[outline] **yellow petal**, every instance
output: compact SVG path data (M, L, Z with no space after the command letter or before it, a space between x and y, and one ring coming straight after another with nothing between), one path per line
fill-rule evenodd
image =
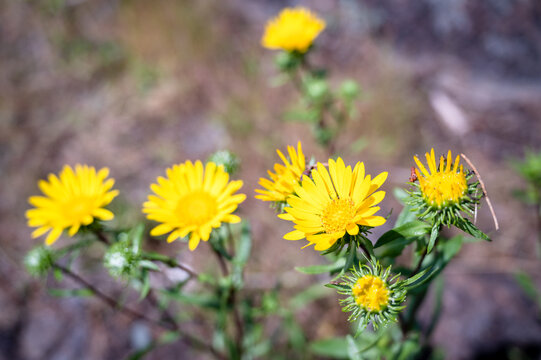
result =
M294 230L284 235L284 239L287 240L300 240L304 238L305 238L305 234L303 232L296 230Z

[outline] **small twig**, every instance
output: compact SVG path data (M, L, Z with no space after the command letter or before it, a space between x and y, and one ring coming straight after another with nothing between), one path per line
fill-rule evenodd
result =
M143 320L151 324L170 331L173 330L177 332L181 337L198 348L210 352L216 359L224 360L227 358L211 345L189 334L182 332L173 317L168 312L164 312L164 315L169 318L167 323L149 317L137 311L123 305L110 296L105 294L99 290L80 276L62 265L54 264L53 267L63 272L64 274L80 284L92 292L97 298L101 300L112 308L117 309L121 312L133 318Z
M217 250L211 245L212 250L213 252L216 256L221 269L222 273L224 276L228 276L229 274L229 272L227 266L223 257L218 250Z
M472 163L467 157L467 156L461 153L461 157L465 160L472 169L476 175L477 179L478 179L484 194L492 216L496 230L499 230L499 226L497 218L489 197L484 184L479 173L475 167Z
M428 251L428 246L423 253L416 267L413 272L410 276L411 277L417 274L420 270L422 266L422 264L424 260L427 255Z
M100 241L107 245L109 245L111 244L109 240L105 234L100 230L97 229L93 231L96 236L98 239Z
M150 323L166 329L168 330L172 330L170 326L166 326L163 322L150 318L143 314L137 311L130 308L126 307L119 302L115 299L110 296L105 294L99 290L80 276L69 269L61 265L55 264L54 263L53 267L59 270L63 273L89 290L98 298L113 308L118 310L133 318L140 319L144 320Z

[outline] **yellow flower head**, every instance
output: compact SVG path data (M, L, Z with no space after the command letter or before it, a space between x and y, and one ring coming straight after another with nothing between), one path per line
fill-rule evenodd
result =
M274 166L274 173L269 170L268 173L271 180L264 178L260 178L259 183L264 189L256 189L255 191L260 194L254 197L264 201L283 202L294 192L294 187L298 185L302 175L306 167L305 157L302 151L300 140L297 145L297 153L293 146L288 146L288 152L291 163L289 161L279 149L277 152L284 164L284 165L276 163Z
M157 177L157 184L153 184L149 187L157 195L148 195L148 201L143 204L143 212L147 214L147 219L162 223L151 230L151 236L158 236L171 232L166 241L171 242L190 233L189 248L193 251L198 245L200 240L208 241L213 228L218 228L223 223L239 223L241 218L232 214L245 199L247 195L234 193L242 187L243 182L239 180L229 182L229 175L222 166L218 166L213 162L208 162L204 168L201 161L192 162L188 161L166 169L167 178Z
M288 51L297 51L301 53L305 53L319 34L326 26L325 22L307 9L302 7L284 8L276 18L269 20L266 26L265 32L261 42L264 47L271 49L282 49Z
M364 307L367 311L379 312L388 305L389 297L389 291L384 281L380 277L372 275L364 275L366 276L360 277L352 288L352 293L358 306Z
M387 172L381 173L372 180L370 175L365 176L364 163L358 162L352 171L351 166L346 167L342 159L338 157L337 162L329 158L329 171L322 163L317 163L317 168L311 172L312 178L304 177L301 184L294 188L295 195L290 196L287 200L289 207L285 208L286 214L277 215L282 219L293 221L295 230L288 233L283 237L287 240L299 240L305 238L309 241L308 245L315 244L315 249L321 251L328 249L339 239L347 233L355 237L359 232L359 226L375 227L384 224L386 220L382 217L373 215L381 208L374 206L382 201L385 195L384 191L376 191L387 178Z
M48 245L53 244L60 236L65 228L69 228L69 235L72 236L77 233L81 225L89 225L97 218L103 220L111 220L114 216L112 212L103 208L111 202L118 194L118 190L111 190L114 184L114 179L106 179L109 173L109 168L103 168L96 173L96 168L77 164L74 171L70 166L65 165L58 177L54 174L49 174L48 181L40 180L38 185L45 196L33 196L29 198L29 203L36 207L25 212L30 227L38 227L32 234L33 239L50 231L44 242Z
M425 155L429 170L426 169L419 159L415 155L414 159L419 169L415 169L419 182L419 186L424 199L429 206L440 209L459 202L467 194L468 188L467 180L463 170L463 165L459 166L460 156L457 156L452 166L452 155L450 149L446 159L441 155L438 169L433 147L430 153L426 153Z

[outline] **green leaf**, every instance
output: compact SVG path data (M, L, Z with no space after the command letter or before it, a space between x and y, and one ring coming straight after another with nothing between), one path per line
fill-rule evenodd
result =
M288 342L290 343L292 347L298 351L303 351L306 347L306 339L303 330L292 315L286 317L285 322L285 327L288 338Z
M129 233L129 238L131 239L133 248L133 253L138 255L141 251L143 234L144 234L144 224L140 223L131 229Z
M440 223L436 221L433 226L431 231L430 238L427 249L427 254L429 254L434 246L439 234L440 228L441 227Z
M251 230L250 225L247 221L243 221L242 226L240 237L240 241L237 247L236 251L236 255L234 260L236 264L240 265L244 265L248 261L250 254L252 245Z
M491 241L491 240L488 235L487 235L477 228L470 220L466 218L463 218L456 222L456 227L473 236L477 238L482 239L487 241Z
M337 290L347 290L349 287L346 285L342 285L333 283L329 283L324 285L325 287Z
M310 286L292 298L289 303L291 309L293 310L300 309L306 306L310 303L316 300L332 294L332 292L326 287L319 284L315 284Z
M342 337L337 337L333 338L318 340L313 342L309 345L309 349L313 354L325 357L333 358L338 359L348 359L348 342L346 338Z
M394 188L393 190L393 194L395 198L399 201L401 205L406 206L408 200L410 196L404 189L400 188Z
M182 293L171 291L165 290L167 291L163 291L163 294L172 299L186 304L189 304L211 309L220 309L220 300L215 297L217 296L210 295L204 294L206 295L200 294L190 294Z
M142 272L141 286L139 300L141 300L145 298L148 294L150 290L150 277L148 271L144 270Z
M517 272L514 276L518 284L524 292L531 300L535 301L541 310L541 292L537 288L532 279L527 273L523 272Z
M444 281L444 277L439 277L435 282L435 295L434 308L430 323L428 327L426 332L428 338L430 335L436 327L437 324L441 316L442 306L443 301Z
M346 263L346 258L339 258L335 263L331 264L317 265L302 267L294 267L299 272L305 274L317 274L328 273L336 271L342 269Z
M445 264L447 264L460 250L464 241L463 236L459 235L452 238L441 241L440 247L443 254L443 259Z
M440 270L439 266L434 265L427 268L415 275L403 281L402 285L405 289L409 291L425 283L435 274Z
M347 335L347 337L346 337L348 346L347 348L349 360L360 360L362 359L360 353L360 351L355 341L351 335Z
M140 260L139 262L139 266L142 268L155 271L159 271L160 270L158 266L153 262L148 260Z
M89 297L93 296L94 292L89 289L83 288L85 289L67 289L52 288L48 289L48 291L51 296L60 297Z
M379 238L373 248L377 248L397 240L405 238L417 237L425 235L430 227L427 223L420 221L416 220L404 224L389 231L385 233Z

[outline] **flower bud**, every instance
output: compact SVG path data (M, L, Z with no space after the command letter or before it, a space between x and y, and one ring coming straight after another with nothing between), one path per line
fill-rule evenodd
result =
M309 97L315 100L320 100L327 96L329 92L329 87L327 83L324 79L313 79L306 82L306 92L308 96Z
M221 150L212 154L208 159L208 161L213 162L217 165L222 165L227 173L231 175L237 172L240 166L240 162L237 156L231 152L226 150Z
M136 268L139 260L137 254L133 250L128 241L119 241L111 246L104 255L104 265L108 270L112 277L130 276Z
M350 79L345 81L341 83L340 90L339 89L341 96L348 100L352 100L356 98L359 95L360 91L358 84L353 80Z
M41 276L46 275L49 270L53 264L53 255L51 250L43 246L39 246L34 248L28 252L24 259L24 264L28 272L32 275L37 277Z

